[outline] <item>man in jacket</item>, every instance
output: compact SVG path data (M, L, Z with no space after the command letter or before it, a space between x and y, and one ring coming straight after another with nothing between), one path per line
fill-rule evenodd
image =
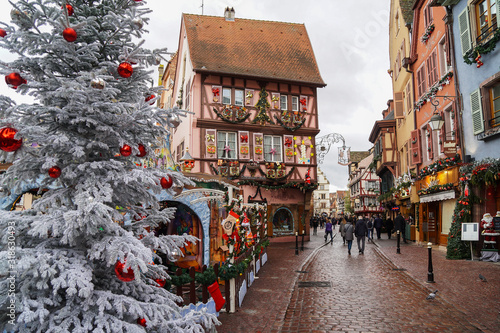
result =
M404 218L401 214L402 213L398 212L397 216L394 221L394 227L396 232L399 231L401 236L402 236L404 243L407 243L405 235L406 227L406 222Z
M347 241L348 249L348 254L351 255L352 241L353 243L354 228L352 224L351 218L348 218L343 230L345 235L345 240Z
M357 221L355 225L354 234L356 235L359 254L364 254L365 244L365 238L367 234L368 230L365 222L362 217L363 216L359 216Z
M381 240L381 232L383 225L383 221L381 218L379 214L377 214L374 220L374 227L376 230L377 235L377 239Z

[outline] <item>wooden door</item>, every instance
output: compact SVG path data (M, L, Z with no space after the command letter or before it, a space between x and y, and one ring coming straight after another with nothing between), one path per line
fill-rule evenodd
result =
M435 202L430 202L432 203L428 203L428 218L427 216L428 223L427 227L428 235L428 241L434 244L439 244L439 209L439 204Z

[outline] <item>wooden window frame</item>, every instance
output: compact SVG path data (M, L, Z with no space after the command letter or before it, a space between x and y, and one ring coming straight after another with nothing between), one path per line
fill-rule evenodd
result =
M417 87L418 95L416 99L418 99L422 96L423 96L426 91L427 87L426 78L426 68L425 63L422 63L420 67L417 71Z
M299 111L299 96L292 96L291 98L292 106L291 104L292 110L292 111L297 112Z
M282 136L276 135L264 135L263 138L263 150L264 160L267 162L283 162L283 153L282 144L283 146ZM280 158L276 160L276 154L274 154L274 155L270 153L270 148L268 152L268 148L269 148L266 144L266 138L271 138L271 146L270 144L271 149L273 148L280 153ZM270 155L272 159L267 159L268 155ZM275 142L275 140L278 140L279 142Z
M238 157L238 134L237 132L227 131L217 131L217 140L216 144L217 148L217 159L236 160ZM230 145L228 143L228 134L234 134L234 145L235 145L234 149L232 149L233 154L232 155L230 150L227 157L226 155L225 157L225 153L224 149L226 145ZM225 136L224 145L219 144L219 135L223 135ZM233 155L233 157L230 156Z
M244 106L245 98L245 94L244 90L240 89L235 89L234 92L234 105L237 106ZM241 100L240 98L241 103L238 104L238 100L237 93L241 93Z
M227 105L232 105L232 89L230 88L224 88L223 86L222 90L221 97L222 104ZM229 91L229 103L227 103L223 100L228 97L226 95L225 97L225 92L226 92Z
M280 95L280 109L283 111L287 111L288 109L288 95Z
M491 126L491 124L493 117L493 102L491 98L492 94L492 90L494 86L500 85L500 72L498 72L486 80L482 83L479 88L481 97L482 111L484 123L484 130L486 131L493 128L500 126L500 121L497 125Z

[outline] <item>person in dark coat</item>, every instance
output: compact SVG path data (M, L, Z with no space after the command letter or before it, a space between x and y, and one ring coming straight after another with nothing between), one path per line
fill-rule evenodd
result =
M404 243L407 243L405 235L406 229L406 222L404 218L400 212L398 212L397 216L394 221L394 228L396 232L399 231L401 236L402 236Z
M346 224L345 223L344 228L345 240L347 241L348 249L348 254L351 255L352 241L353 243L354 228L352 224L351 218L348 218Z
M354 232L356 236L359 253L360 254L364 254L365 244L365 238L368 232L367 226L366 223L361 216L359 216L357 221L356 222Z
M374 227L376 231L377 235L377 239L381 239L381 232L383 225L383 221L381 218L379 214L377 214L374 220Z
M385 227L388 234L388 239L391 239L391 235L393 231L394 225L390 217L388 217L385 222Z

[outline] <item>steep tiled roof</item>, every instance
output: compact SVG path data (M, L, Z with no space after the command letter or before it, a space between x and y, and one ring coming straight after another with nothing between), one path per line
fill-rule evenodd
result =
M405 24L412 24L413 22L413 7L415 0L400 0L400 6L402 11Z
M224 17L183 14L183 20L186 30L188 42L193 68L198 71L233 74L261 78L267 78L325 86L320 74L308 35L304 24L242 19L237 18L233 21L226 21Z
M370 152L368 151L351 151L350 154L350 160L351 162L355 162L357 163L364 159L370 155Z

